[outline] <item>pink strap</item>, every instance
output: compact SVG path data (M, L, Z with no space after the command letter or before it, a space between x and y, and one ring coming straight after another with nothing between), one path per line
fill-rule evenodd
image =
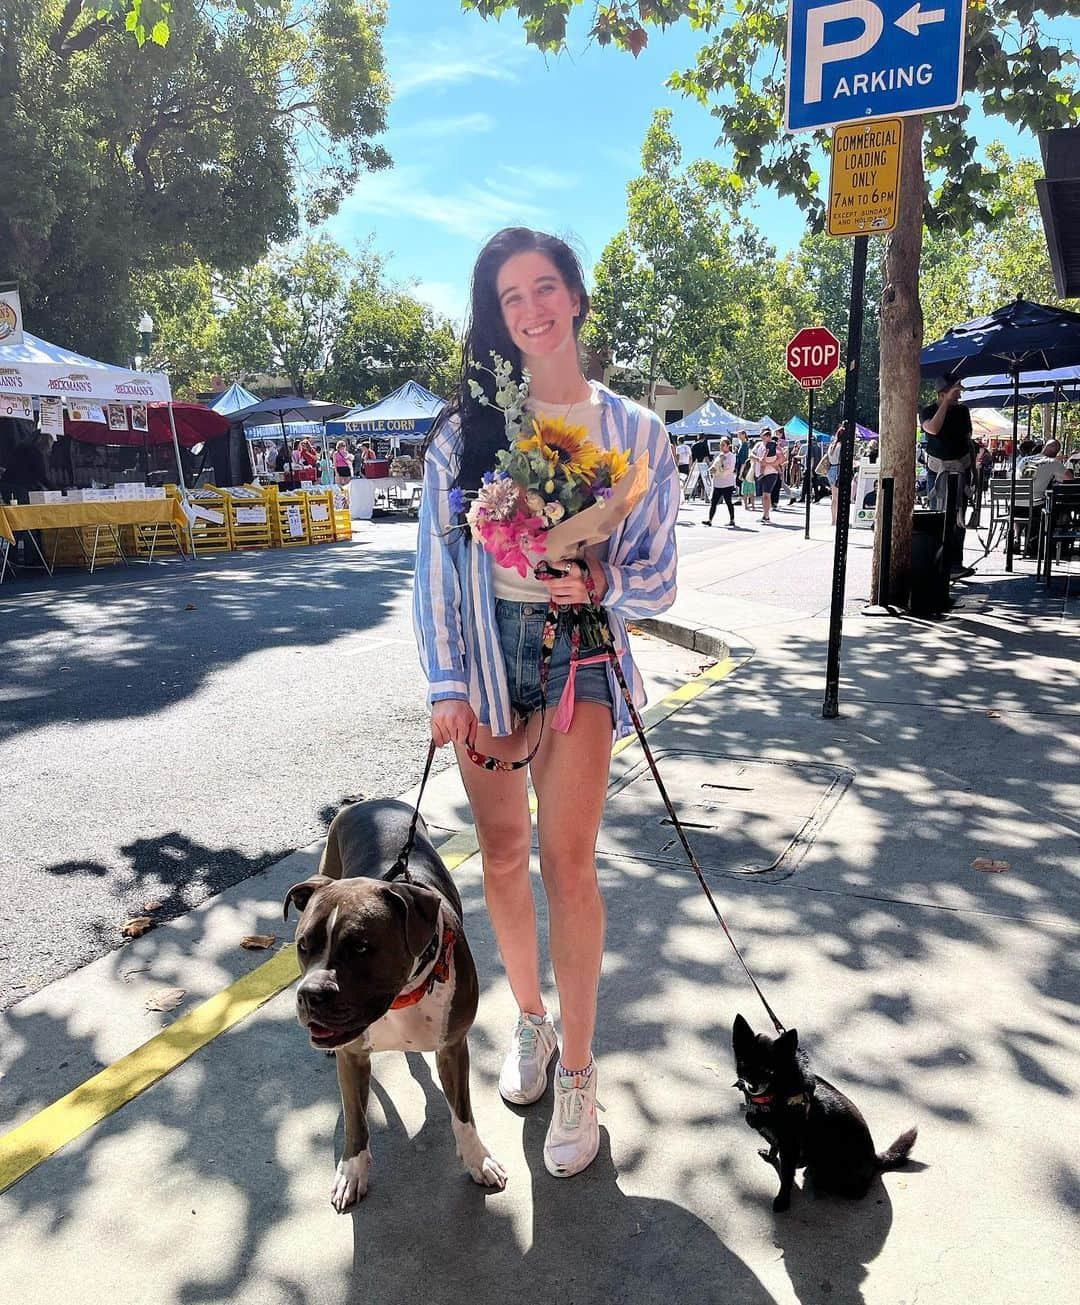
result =
M556 712L552 722L552 727L556 732L568 733L572 724L575 704L575 685L576 671L579 666L587 666L597 664L606 664L611 657L607 652L590 657L570 660L568 677Z

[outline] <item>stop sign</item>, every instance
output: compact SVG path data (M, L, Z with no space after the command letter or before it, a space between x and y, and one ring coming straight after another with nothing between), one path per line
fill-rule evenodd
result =
M811 327L801 329L786 347L786 366L788 371L804 389L818 389L838 366L840 359L840 344L836 337L825 327Z

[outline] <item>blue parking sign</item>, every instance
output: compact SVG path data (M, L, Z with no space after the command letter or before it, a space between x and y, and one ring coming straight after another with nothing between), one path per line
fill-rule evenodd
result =
M855 121L939 111L956 107L962 96L966 0L824 0L789 0L785 124L789 132L826 128Z

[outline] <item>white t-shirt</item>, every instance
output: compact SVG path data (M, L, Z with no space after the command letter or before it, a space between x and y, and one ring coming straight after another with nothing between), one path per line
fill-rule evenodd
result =
M1047 458L1036 464L1033 479L1033 502L1038 503L1044 501L1047 489L1052 482L1061 482L1067 469L1065 463L1058 458Z
M685 442L680 442L676 447L675 453L677 465L681 468L689 467L692 456L692 448L690 444Z
M530 399L527 406L528 412L536 416L544 416L561 419L570 425L584 427L590 440L599 447L604 447L601 430L602 401L599 391L593 389L589 397L573 405L568 410L567 405L549 405ZM493 586L495 597L506 601L548 604L550 595L546 587L529 572L524 578L514 568L501 566L493 561Z
M718 453L711 465L710 470L713 486L718 489L733 487L735 483L735 454L731 451Z

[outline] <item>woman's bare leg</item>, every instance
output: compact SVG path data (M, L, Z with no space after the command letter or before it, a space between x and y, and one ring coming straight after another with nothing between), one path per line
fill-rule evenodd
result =
M542 875L549 904L550 951L560 998L560 1021L563 1035L562 1064L576 1070L590 1062L605 931L605 911L596 876L595 846L606 794L612 741L612 712L605 704L583 701L576 704L572 726L566 735L547 728L531 770L538 803L537 817Z
M460 745L455 745L462 778L470 801L483 864L485 898L502 959L514 997L522 1011L539 1015L545 1012L540 986L536 920L529 873L531 830L525 769L510 772L482 769L470 760ZM529 746L523 726L509 736L495 738L485 726L477 725L475 749L504 760L516 760L526 755Z

